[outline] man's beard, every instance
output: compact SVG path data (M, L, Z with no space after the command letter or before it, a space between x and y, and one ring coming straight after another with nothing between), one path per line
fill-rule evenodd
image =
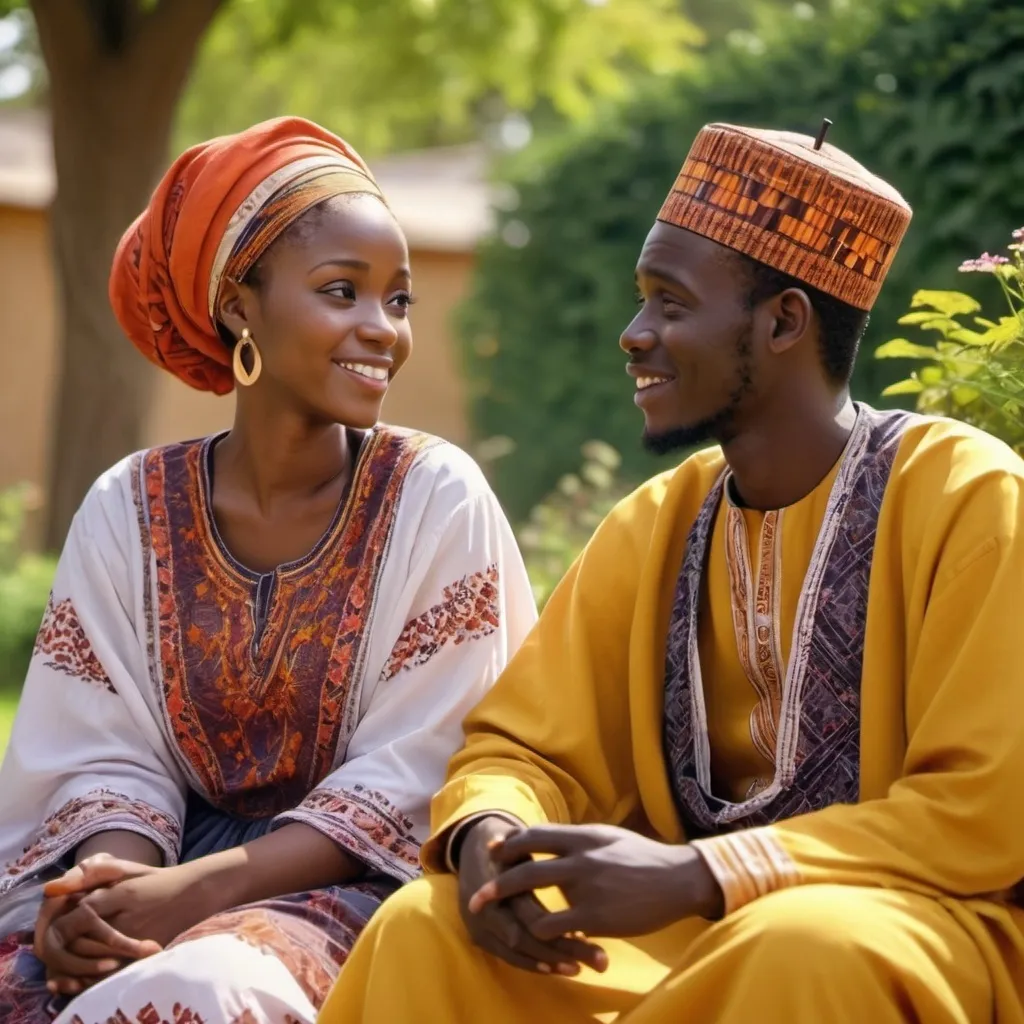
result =
M749 322L736 338L735 384L724 406L715 413L693 424L653 433L645 429L642 436L642 443L645 450L656 455L665 455L713 442L725 445L737 435L736 421L739 409L745 396L752 390L751 326Z

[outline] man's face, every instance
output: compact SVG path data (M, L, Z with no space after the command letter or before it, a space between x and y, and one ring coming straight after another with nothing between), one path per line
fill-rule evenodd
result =
M727 442L734 433L737 420L754 388L753 319L747 300L748 286L736 256L723 246L685 230L659 222L650 230L635 270L640 310L621 336L620 345L630 358L626 371L638 381L635 401L645 416L644 442L652 451L665 452L714 440Z

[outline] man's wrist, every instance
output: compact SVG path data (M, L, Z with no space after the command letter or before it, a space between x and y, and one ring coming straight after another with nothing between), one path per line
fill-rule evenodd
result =
M691 908L691 915L710 921L720 920L725 915L725 898L720 884L704 857L693 846L683 846L685 854L681 868L688 892L687 897Z
M465 819L454 827L448 842L446 861L450 871L457 873L461 854L467 841L474 832L479 833L479 826L486 826L491 838L497 838L516 828L522 827L522 822L503 812L493 813L482 813Z

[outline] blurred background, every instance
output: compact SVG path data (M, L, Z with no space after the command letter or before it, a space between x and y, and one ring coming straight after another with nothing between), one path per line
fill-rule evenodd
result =
M310 117L345 137L368 158L410 240L416 294L414 359L388 396L386 419L441 434L471 451L483 463L516 527L541 602L612 503L643 477L663 467L639 451L640 422L616 340L633 313L632 269L640 246L699 126L717 120L815 133L824 116L835 122L829 138L900 188L915 209L915 221L871 322L855 381L856 396L876 404L907 402L963 416L1019 445L1024 439L1016 402L1023 319L1013 297L1020 248L1005 249L1011 232L1024 222L1024 4L1014 0L219 0L0 0L0 748L42 613L57 552L75 508L96 475L134 449L212 432L231 423L232 399L199 394L150 367L121 335L106 304L106 278L114 245L171 159L192 143L285 113ZM990 314L972 334L956 317L978 312L972 300L943 300L963 260L1003 248L1006 262L966 281ZM901 321L939 346L908 341L874 351L902 332ZM973 363L960 357L966 344L985 354ZM911 376L907 358L928 363ZM985 331L1004 331L986 347Z

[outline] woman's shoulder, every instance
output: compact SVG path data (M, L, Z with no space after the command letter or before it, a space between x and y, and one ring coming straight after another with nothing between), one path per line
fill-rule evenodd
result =
M201 449L207 439L202 438L136 450L121 459L98 476L85 496L79 508L79 518L92 518L101 517L107 519L137 512L147 491L147 478L155 474L163 479L171 466L185 461Z
M472 456L457 445L440 437L425 432L383 424L374 429L377 441L407 460L406 488L456 505L473 497L493 497L493 492L481 468Z

